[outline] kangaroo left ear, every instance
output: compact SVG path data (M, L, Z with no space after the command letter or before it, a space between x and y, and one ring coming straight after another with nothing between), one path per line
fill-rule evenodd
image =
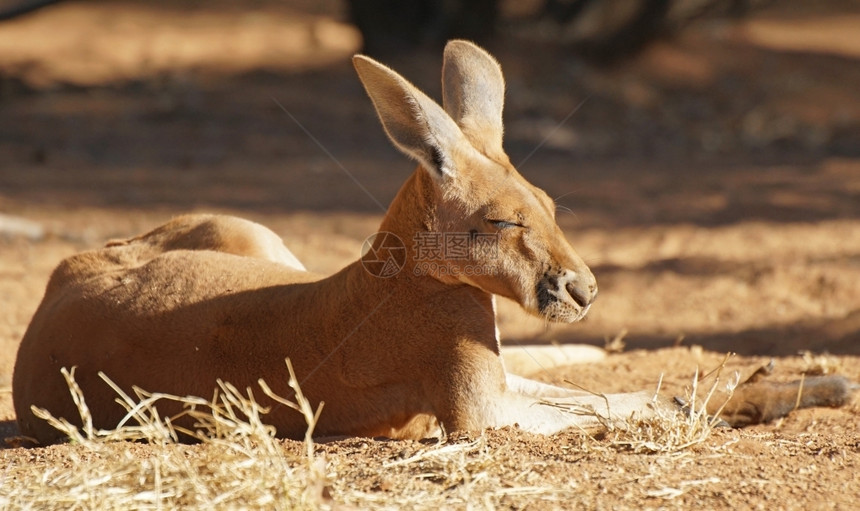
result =
M464 40L452 40L445 46L444 55L442 87L444 108L457 124L468 139L476 148L483 149L486 154L503 155L503 121L502 117L505 85L500 65L489 53L472 43Z
M423 167L437 179L452 177L456 174L454 153L468 143L457 125L445 111L435 102L394 71L368 57L358 55L353 58L353 63L364 86L373 103L384 128L390 139L401 151L419 161Z

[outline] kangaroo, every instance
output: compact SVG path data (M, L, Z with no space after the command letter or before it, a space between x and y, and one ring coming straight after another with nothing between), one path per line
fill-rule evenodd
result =
M467 41L451 41L443 51L443 108L389 68L365 56L354 56L353 63L391 142L419 164L390 204L377 235L367 242L363 256L331 277L308 272L273 232L258 224L228 216L196 215L178 217L149 233L62 260L49 279L44 297L19 347L13 378L13 399L21 433L45 444L62 440L60 433L31 414L34 405L72 421L79 415L59 369L74 367L97 429L114 427L125 414L111 389L96 375L101 370L127 392L133 387L179 395L211 396L219 378L244 389L263 378L278 395L291 396L284 360L290 358L304 393L312 404L325 403L315 434L418 439L444 431L471 430L517 424L525 430L548 435L571 427L596 427L604 417L622 417L678 408L671 400L643 392L597 396L532 381L505 372L496 326L494 294L509 298L529 312L553 322L574 322L585 316L598 293L595 277L570 245L555 220L555 202L519 175L502 148L504 83L500 66L488 53ZM302 438L307 427L301 415L264 397L259 402L272 408L266 418L281 437ZM594 414L573 414L544 403L555 398L594 409ZM159 406L162 417L180 413L176 403ZM831 401L813 400L807 404L836 404Z

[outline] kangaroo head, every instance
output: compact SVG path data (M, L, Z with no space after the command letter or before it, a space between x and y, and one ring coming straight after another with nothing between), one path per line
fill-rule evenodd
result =
M369 58L357 55L353 62L390 139L401 150L418 161L419 167L397 196L383 222L383 229L397 233L407 245L407 270L453 284L464 283L517 301L525 310L552 321L571 322L583 317L597 294L595 277L569 244L555 220L555 203L545 192L527 182L516 170L502 148L504 82L499 64L488 53L467 41L452 41L445 48L443 70L443 108L389 68Z

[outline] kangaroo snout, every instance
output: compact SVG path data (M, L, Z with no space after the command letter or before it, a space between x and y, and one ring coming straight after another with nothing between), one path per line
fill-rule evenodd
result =
M592 277L590 284L575 281L571 281L566 284L565 287L568 293L577 304L584 308L590 306L596 298L597 294L597 286Z
M584 317L597 295L597 287L596 280L589 270L580 271L562 270L558 273L552 272L546 272L538 282L537 293L539 312L550 321L563 322L574 322Z
M564 270L559 280L560 285L574 302L584 309L591 305L596 298L598 289L595 277L588 268L583 266L582 268L576 271L570 270Z

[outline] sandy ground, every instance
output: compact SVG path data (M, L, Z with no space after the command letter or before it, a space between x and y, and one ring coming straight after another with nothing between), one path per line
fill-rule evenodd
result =
M506 147L523 174L573 211L559 220L577 250L593 268L602 291L586 321L572 326L548 326L503 302L498 317L507 345L556 342L598 345L620 337L626 346L603 361L538 371L536 378L557 383L569 380L599 392L654 388L663 374L666 392L682 393L697 368L712 369L731 351L730 367L747 368L775 358L777 379L796 379L803 373L838 372L860 382L860 41L860 12L813 15L770 11L742 24L711 23L656 46L632 62L612 69L597 69L570 58L562 49L500 38L491 46L507 72ZM275 5L259 1L250 12L231 7L189 9L180 16L162 3L72 2L0 27L0 322L0 417L3 437L16 435L9 391L14 354L53 267L69 254L147 230L177 213L219 210L247 217L273 228L309 269L330 273L357 257L362 241L374 232L384 209L412 167L387 143L347 59L360 41L334 2ZM489 468L502 484L526 483L557 489L556 500L511 496L493 497L492 504L516 508L854 509L860 501L860 401L843 408L803 410L778 423L716 433L703 444L668 457L594 447L566 435L551 440L508 430L486 433L480 444L497 462ZM423 444L350 439L319 445L338 472L332 495L348 487L396 499L399 478L415 476L382 468L385 463ZM392 64L426 91L438 96L439 52L402 56ZM62 463L72 446L45 449L5 448L0 464ZM443 483L429 478L426 491L445 492Z

